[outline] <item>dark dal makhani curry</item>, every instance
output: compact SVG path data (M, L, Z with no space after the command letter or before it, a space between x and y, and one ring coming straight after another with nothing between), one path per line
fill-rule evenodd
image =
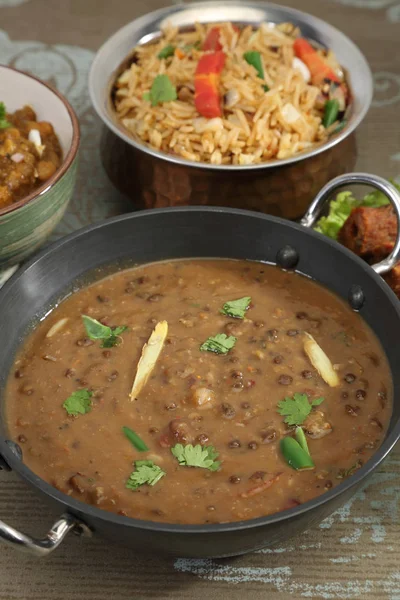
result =
M22 448L25 463L38 475L63 492L85 502L119 514L148 520L193 524L237 521L270 514L296 506L325 492L356 471L371 456L383 440L392 409L391 377L386 357L371 329L343 301L321 286L300 275L256 262L206 259L156 263L122 271L72 295L58 306L34 331L19 354L7 388L7 419L11 436Z

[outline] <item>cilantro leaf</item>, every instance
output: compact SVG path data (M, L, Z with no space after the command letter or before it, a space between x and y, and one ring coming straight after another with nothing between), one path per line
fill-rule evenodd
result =
M239 299L231 301L226 302L223 306L221 313L235 318L244 319L245 313L248 309L251 302L251 297L244 297Z
M82 389L72 393L66 400L63 404L63 408L66 410L68 415L77 416L80 414L85 414L91 411L92 405L91 396L92 398L92 392L87 389Z
M336 477L338 479L342 479L347 478L354 474L357 470L363 466L363 464L362 460L359 460L349 468L347 469L339 469L339 470Z
M150 460L138 460L134 462L135 470L130 475L126 483L126 488L135 491L140 487L145 484L153 486L166 474L160 467Z
M82 315L82 319L88 336L91 340L103 340L101 347L104 348L110 348L118 344L119 341L118 336L126 330L127 330L127 326L120 326L113 328L104 325L98 321L86 315Z
M8 121L7 120L6 115L6 111L5 104L2 102L0 102L0 129L4 129L10 127L12 124Z
M182 50L186 53L188 53L193 49L199 50L201 47L201 42L199 41L197 41L194 43L187 44L182 47Z
M174 55L175 49L176 48L172 45L167 45L158 53L157 57L160 59L164 59L169 58L169 57Z
M98 321L86 315L82 315L82 319L88 336L91 340L105 339L111 335L112 335L112 331L110 327L104 325Z
M149 94L149 98L151 102L152 106L156 106L157 104L172 101L177 99L177 93L176 88L166 74L161 74L156 76L154 80L151 88Z
M216 336L210 337L200 346L200 351L206 351L213 352L219 354L225 354L229 352L229 350L233 348L237 340L237 338L233 336L228 336L225 334L217 334Z
M172 453L178 461L181 466L197 467L215 471L219 469L221 464L220 461L214 460L218 457L218 453L213 446L204 447L199 444L195 446L191 444L184 445L180 444L176 444L171 450Z
M324 401L324 397L317 398L310 403L306 394L294 393L293 398L287 397L278 403L278 413L285 417L284 422L290 425L301 425L309 415L313 406L318 406Z
M356 199L350 191L345 191L338 194L335 199L330 202L328 215L321 217L314 228L317 231L333 239L337 239L340 230L346 221L353 209L362 206L373 207L377 208L389 204L388 198L378 190L373 191L360 200ZM392 180L391 182L400 192L400 184Z

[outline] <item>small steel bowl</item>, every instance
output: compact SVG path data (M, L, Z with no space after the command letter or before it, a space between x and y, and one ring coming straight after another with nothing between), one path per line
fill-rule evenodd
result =
M268 3L254 2L243 3L224 1L171 6L140 17L116 32L99 50L92 64L89 81L90 95L95 109L105 125L102 138L101 151L104 167L114 185L133 200L137 208L145 208L187 205L216 205L251 209L291 219L299 218L322 186L333 177L352 170L356 160L355 130L364 117L371 103L373 87L372 76L365 57L349 38L326 22L297 10ZM213 165L189 161L157 150L130 135L118 121L111 100L111 91L116 78L135 45L147 43L160 35L160 30L167 21L176 26L187 26L197 22L219 22L224 20L256 26L263 21L275 23L290 21L299 27L303 35L323 46L332 49L346 72L353 98L346 126L324 144L290 158L245 166L227 165Z

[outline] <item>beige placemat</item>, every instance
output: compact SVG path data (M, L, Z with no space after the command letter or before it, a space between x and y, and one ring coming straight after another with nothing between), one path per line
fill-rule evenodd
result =
M398 510L400 495L400 455L397 449L373 477L364 492L316 528L280 547L229 560L196 560L145 558L100 539L84 540L70 536L55 554L47 559L33 559L0 545L0 600L107 600L140 599L202 600L206 597L214 600L273 599L292 600L302 598L400 600L400 532ZM96 48L117 28L139 15L167 4L159 0L63 0L0 0L0 62L30 71L56 85L72 102L80 119L82 134L79 181L71 206L56 235L63 235L83 225L130 209L129 203L115 192L102 170L98 152L100 125L91 108L87 90L87 73ZM375 81L375 93L373 105L358 134L359 152L358 169L394 178L400 174L399 120L400 114L400 0L305 0L300 4L294 0L287 0L288 4L319 16L341 29L357 43L370 61ZM36 536L42 536L56 515L12 473L0 473L0 519Z

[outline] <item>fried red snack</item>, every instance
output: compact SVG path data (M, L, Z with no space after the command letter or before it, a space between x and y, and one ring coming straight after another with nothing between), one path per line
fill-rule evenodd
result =
M391 206L378 207L380 208L364 207L354 208L349 217L339 232L338 239L341 243L363 259L370 263L380 261L390 253L393 248L397 233L397 218Z

